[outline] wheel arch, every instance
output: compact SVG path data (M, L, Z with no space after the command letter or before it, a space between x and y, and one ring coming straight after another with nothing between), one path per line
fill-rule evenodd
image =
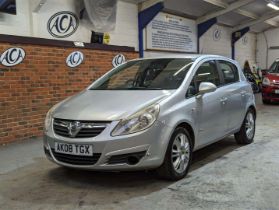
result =
M192 147L194 148L195 146L195 133L193 128L189 123L185 122L180 122L175 128L174 130L179 127L185 128L189 133L191 138Z
M256 108L254 105L250 105L247 110L248 113L248 110L252 110L254 112L255 116L255 119L257 117L257 113Z

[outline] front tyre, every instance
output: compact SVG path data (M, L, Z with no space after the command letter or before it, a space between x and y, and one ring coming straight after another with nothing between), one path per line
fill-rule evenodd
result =
M256 118L254 110L250 109L249 109L245 117L245 119L239 132L235 134L235 138L237 143L239 144L243 144L244 145L252 143L254 139L255 133L255 129L256 125L255 120Z
M177 127L179 128L176 128L170 140L165 156L164 161L161 167L157 169L157 172L159 176L165 179L170 180L178 180L183 178L187 175L190 165L192 158L192 140L187 129L186 129L182 127Z

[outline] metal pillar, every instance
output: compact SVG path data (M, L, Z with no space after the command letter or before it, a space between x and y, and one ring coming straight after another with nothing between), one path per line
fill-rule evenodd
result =
M216 17L211 19L210 19L202 23L198 24L198 41L197 46L198 44L197 48L198 46L198 53L200 53L200 37L210 29L213 25L217 23L217 19Z
M139 54L141 58L144 56L144 52L143 37L143 31L144 29L154 18L164 7L164 6L163 2L159 2L144 10L139 12L138 17L138 28L139 32L138 36L139 40Z
M232 55L232 59L235 59L235 43L241 38L248 32L249 32L250 28L248 27L246 27L242 29L234 32L233 31L231 41L232 49L231 47L232 53L231 53Z

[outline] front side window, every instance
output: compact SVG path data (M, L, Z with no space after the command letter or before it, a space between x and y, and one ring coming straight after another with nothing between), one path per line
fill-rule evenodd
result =
M197 95L199 90L199 87L200 83L205 82L210 82L214 84L218 87L221 83L219 75L216 64L214 61L209 61L204 63L198 68L198 69L194 77L191 82L186 95L188 96L186 97L191 97Z
M122 65L118 67L111 72L93 85L90 90L161 90L176 89L180 86L184 79L191 66L194 61L193 59L187 59L183 58L181 59L176 58L172 59L149 59L132 61Z
M219 65L224 78L224 83L227 84L235 83L235 82L239 81L239 75L237 67L233 64L229 62L225 61L219 61Z

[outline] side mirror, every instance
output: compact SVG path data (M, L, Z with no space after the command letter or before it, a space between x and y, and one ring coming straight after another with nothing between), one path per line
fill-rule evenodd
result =
M216 85L210 82L202 82L199 87L199 90L198 97L200 97L205 94L208 93L210 93L216 91L217 88Z

